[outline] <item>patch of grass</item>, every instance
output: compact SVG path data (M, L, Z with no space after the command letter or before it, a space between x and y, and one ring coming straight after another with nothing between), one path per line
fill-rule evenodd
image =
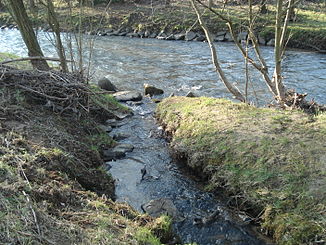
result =
M326 210L326 159L325 155L326 143L326 115L311 116L298 111L280 111L273 109L259 109L243 104L234 103L223 99L174 97L163 101L157 108L157 116L167 131L173 135L171 145L177 155L187 157L187 164L199 174L209 178L207 188L211 190L222 188L231 196L237 196L237 207L247 210L258 216L265 231L273 235L278 244L308 244L325 239L326 223L324 217Z
M18 69L31 69L32 67L30 63L31 62L25 61L18 61L20 62L15 62L8 64ZM8 53L0 53L0 62L7 61L14 59L19 59L20 57L16 55Z

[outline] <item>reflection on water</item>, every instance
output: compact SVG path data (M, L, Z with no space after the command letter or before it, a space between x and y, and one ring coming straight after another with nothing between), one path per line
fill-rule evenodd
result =
M173 92L178 95L184 95L190 90L194 91L197 95L219 97L230 97L221 83L211 63L210 53L207 43L176 41L164 41L153 39L135 39L123 37L96 37L93 56L93 63L92 72L96 78L106 76L122 89L131 89L142 90L143 84L147 83L155 85L164 89L167 95ZM309 98L314 98L317 102L326 104L326 99L324 95L326 91L326 55L300 51L288 51L283 61L284 78L287 87L294 88L299 92L305 92L309 94ZM237 49L232 43L216 43L222 65L225 69L230 81L234 82L241 89L245 81L244 74L244 62ZM17 30L2 30L0 34L0 52L10 52L20 55L26 55L26 50ZM260 99L270 98L266 87L256 71L251 72L252 87ZM47 33L41 32L39 34L44 52L46 56L56 56ZM263 47L262 52L271 71L273 67L273 47Z

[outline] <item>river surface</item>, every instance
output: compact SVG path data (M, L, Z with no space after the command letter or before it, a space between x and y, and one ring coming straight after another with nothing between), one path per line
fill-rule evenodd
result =
M198 42L168 41L153 39L146 39L119 37L96 37L92 54L92 73L95 78L108 77L121 89L133 89L141 91L144 83L152 84L164 89L167 95L173 92L177 95L184 95L191 90L200 96L231 97L219 80L211 64L210 53L207 43ZM292 50L286 52L283 63L283 74L285 83L288 88L293 88L302 93L308 93L308 99L313 99L320 104L326 104L326 55L310 52ZM219 57L230 81L236 84L239 88L243 88L245 79L244 75L245 65L242 57L233 43L217 43ZM0 52L10 52L22 56L26 56L27 52L17 30L1 30L0 35ZM253 70L249 73L252 81L250 96L255 103L258 98L259 105L263 105L271 99L266 87L257 72ZM46 56L56 56L51 39L51 34L39 31L38 35L41 41L43 50ZM273 47L263 47L262 52L272 73L273 70ZM85 46L84 54L88 57L89 50ZM86 36L85 40L91 38Z
M176 211L174 229L184 243L196 242L203 245L217 244L226 245L252 245L269 244L268 239L263 238L253 231L253 228L236 213L228 209L225 201L204 191L196 181L185 174L179 166L172 161L166 141L161 137L162 131L155 123L153 112L155 105L150 99L145 98L142 104L132 103L127 104L134 112L134 116L120 121L110 134L115 135L125 135L119 143L128 143L134 145L134 150L123 159L107 162L109 170L116 181L116 189L117 201L126 202L139 211L151 200L171 200ZM92 70L95 78L107 76L121 89L128 89L141 91L145 82L164 89L166 96L173 92L177 95L184 95L191 90L198 95L220 97L229 97L226 91L219 81L210 62L210 54L206 43L175 41L162 41L154 39L132 39L121 37L97 37L94 45ZM306 92L319 103L326 103L326 55L300 51L288 51L284 61L284 78L288 87L292 87L301 92ZM244 64L236 49L232 43L218 43L221 60L231 80L237 82L240 89L244 68ZM23 56L27 53L17 30L5 30L0 32L0 52L8 52ZM252 73L253 87L261 104L268 101L269 96L256 74ZM48 34L41 32L42 48L47 56L54 56L54 50L48 38ZM269 64L272 63L272 48L264 47L263 52ZM203 224L199 222L211 217L213 213L217 214L208 222ZM141 170L146 168L146 174L143 179Z

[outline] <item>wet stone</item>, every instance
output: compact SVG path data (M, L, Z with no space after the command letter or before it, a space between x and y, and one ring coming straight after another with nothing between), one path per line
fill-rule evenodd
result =
M107 149L109 150L104 150L103 154L104 156L104 160L106 161L110 161L120 159L126 156L125 151L121 150L111 149Z
M143 210L151 216L154 217L158 217L164 214L167 215L171 216L173 218L177 218L179 215L177 209L174 204L172 200L167 198L159 198L161 199L152 200L142 206Z
M142 100L142 96L139 92L135 91L119 91L121 92L114 93L113 96L114 97L119 101L123 102L128 101L138 101Z
M194 93L190 91L190 93L189 91L186 95L186 97L191 97L192 98L197 97Z
M124 153L128 152L132 152L134 148L134 146L130 144L118 144L118 145L114 147L113 151L120 152L124 152Z
M128 138L130 135L126 133L122 132L119 132L113 135L113 139L118 141L121 140Z

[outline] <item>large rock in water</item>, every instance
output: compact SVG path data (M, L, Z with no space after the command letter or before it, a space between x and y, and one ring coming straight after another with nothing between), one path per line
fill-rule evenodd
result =
M102 89L109 91L111 91L116 92L117 90L116 86L108 79L107 78L103 78L98 81L98 86Z
M186 33L185 38L186 41L191 41L197 37L197 34L191 31L190 31Z
M151 216L154 217L158 217L162 215L168 215L172 217L173 218L177 218L179 214L178 215L178 211L173 202L171 199L163 198L159 198L161 199L152 200L149 202L143 205L142 206L143 210Z
M122 102L129 101L138 101L142 100L142 96L139 92L135 91L119 91L121 92L117 92L113 94L112 94L117 100Z
M150 95L151 97L155 95L159 95L164 93L165 92L161 89L160 89L148 84L144 84L144 94L146 95Z

